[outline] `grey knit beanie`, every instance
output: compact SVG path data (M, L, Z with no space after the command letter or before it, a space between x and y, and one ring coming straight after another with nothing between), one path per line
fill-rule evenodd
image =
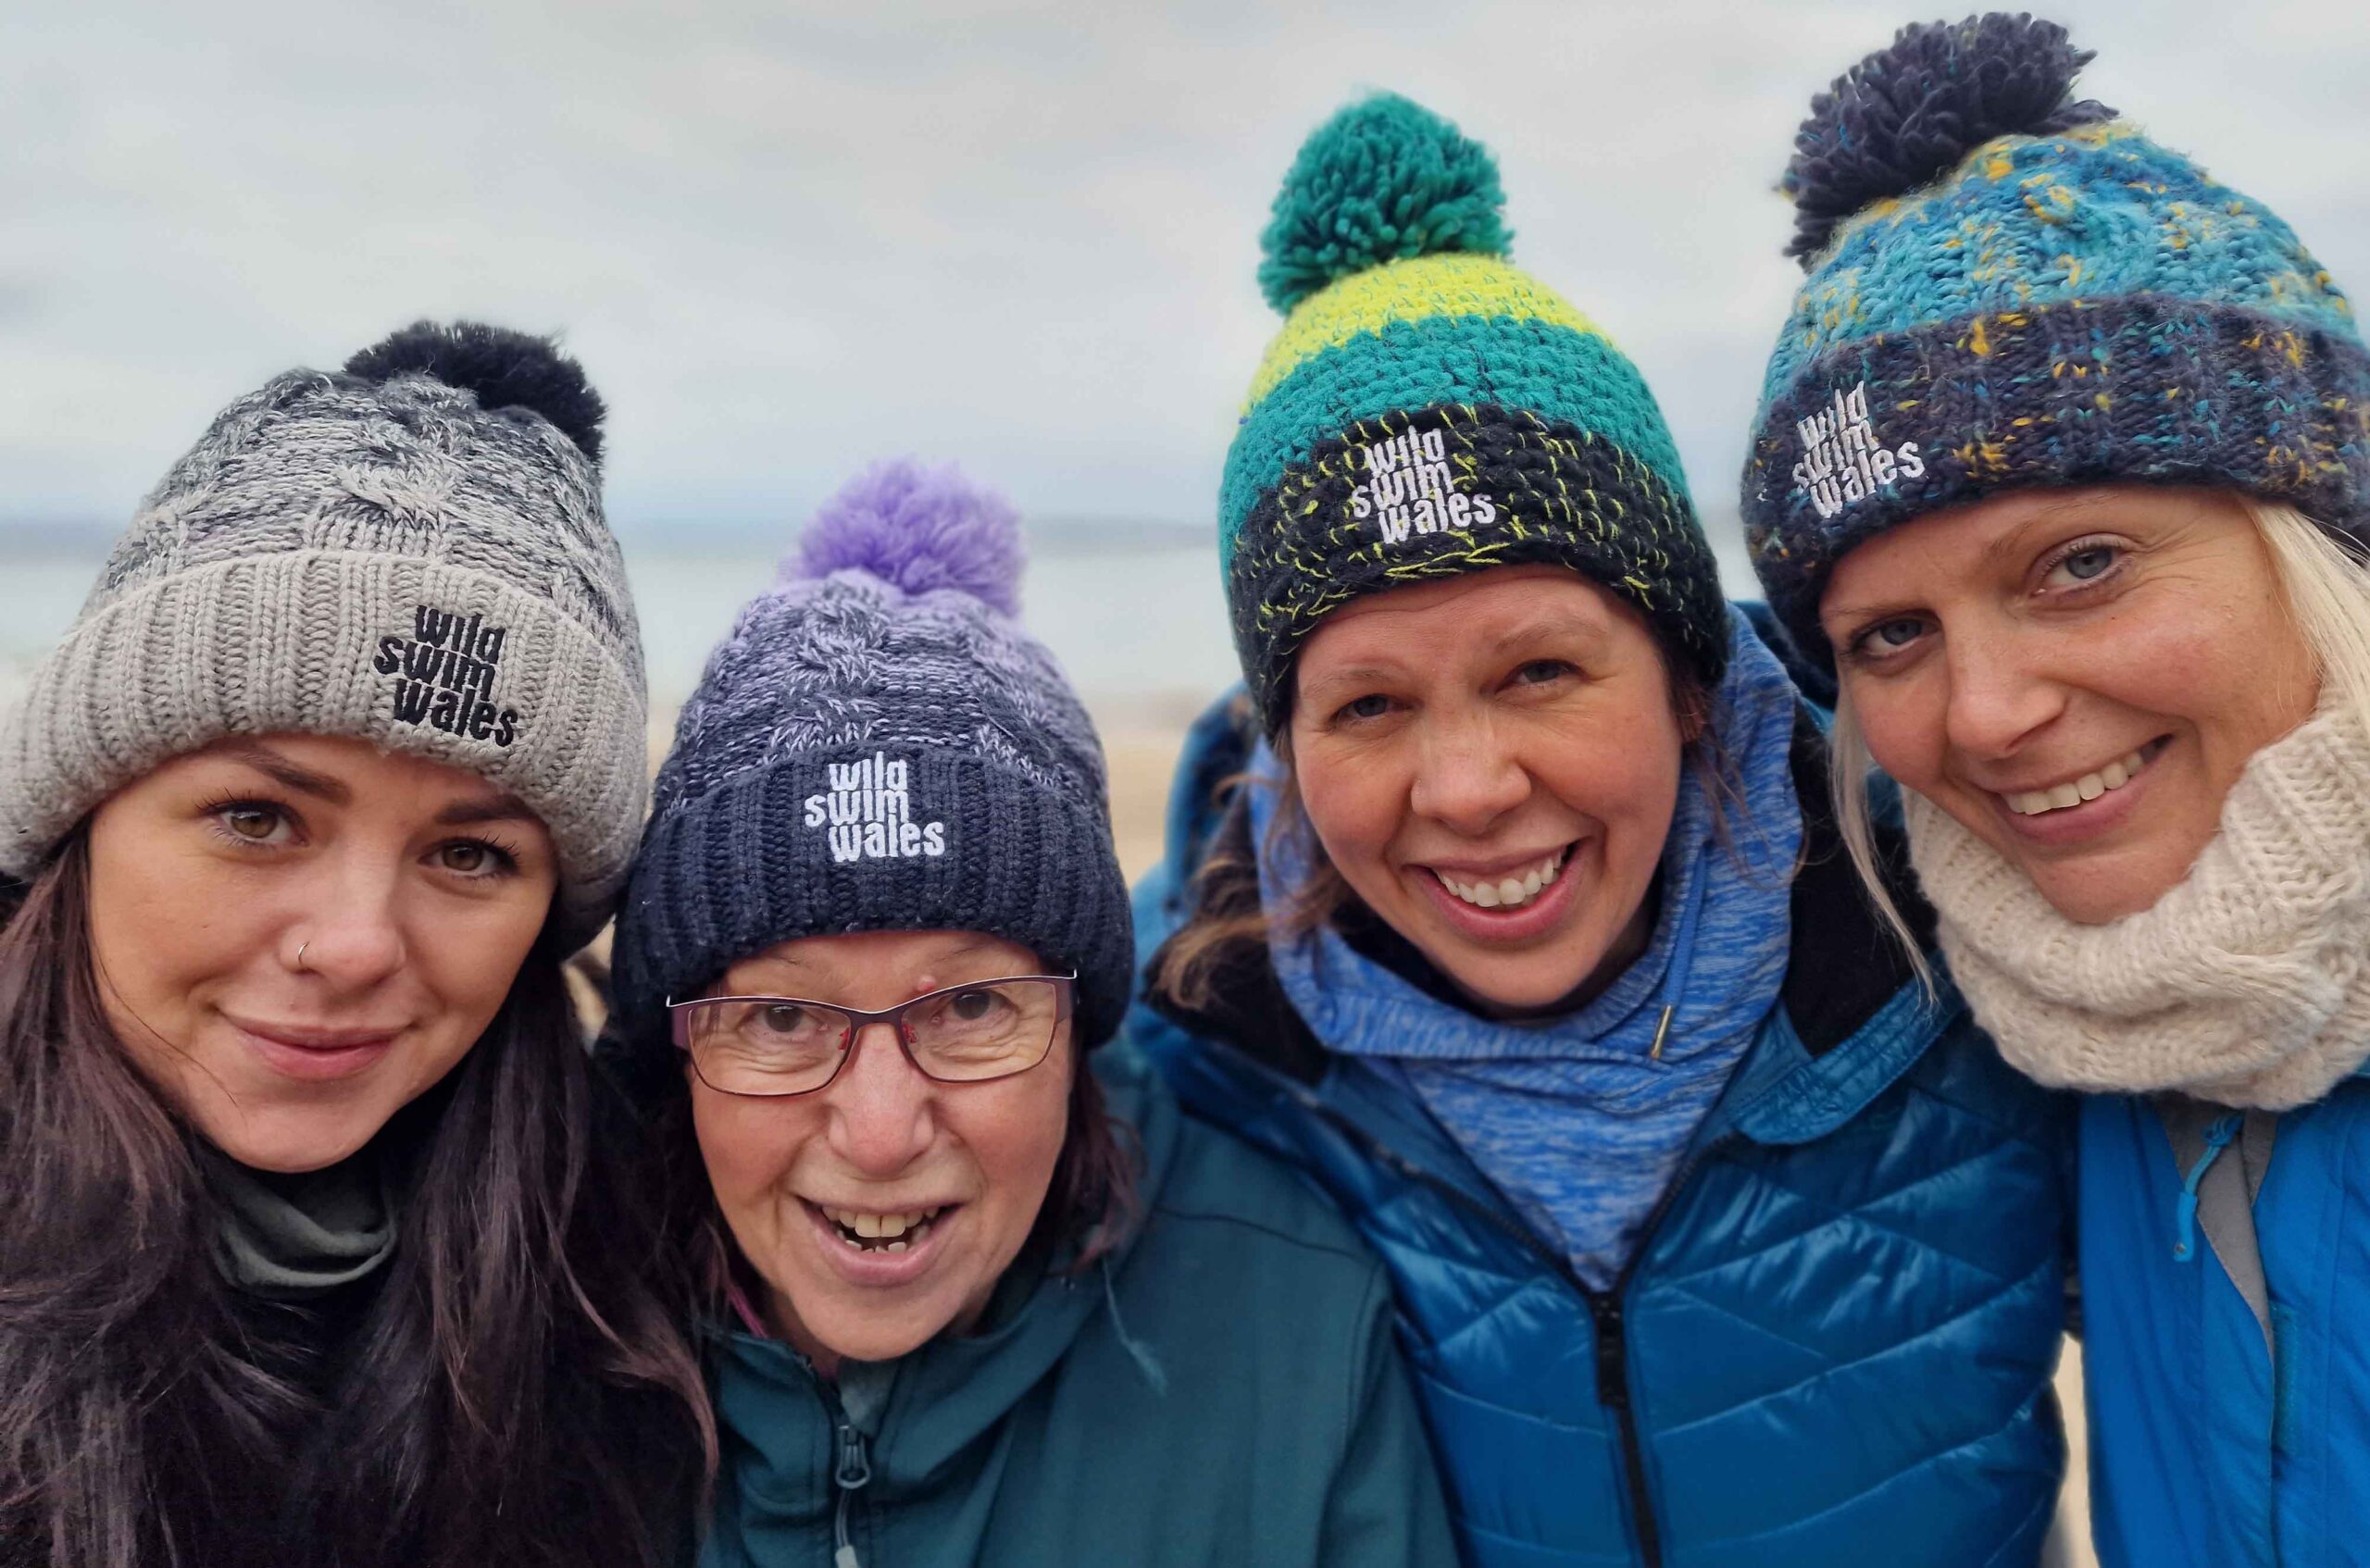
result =
M576 365L543 340L484 326L418 324L351 358L342 373L292 370L230 405L142 505L60 645L35 669L21 703L0 721L0 871L29 877L94 806L161 763L228 735L297 732L356 738L471 771L518 794L550 828L560 867L555 927L571 948L599 929L623 878L646 797L646 701L639 633L617 548L602 516L598 468L602 404Z
M618 916L614 969L620 1014L638 1039L663 1039L663 1002L695 995L738 959L796 937L885 929L981 931L1028 946L1054 971L1078 973L1079 1039L1091 1046L1114 1031L1129 998L1133 947L1127 894L1110 834L1104 759L1090 720L1051 656L1017 624L1022 551L1013 512L954 474L892 463L863 476L817 516L772 587L745 606L680 715L674 749L659 771L654 812Z

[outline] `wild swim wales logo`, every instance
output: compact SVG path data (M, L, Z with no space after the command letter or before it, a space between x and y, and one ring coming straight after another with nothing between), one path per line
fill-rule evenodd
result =
M415 607L412 637L381 636L371 666L378 674L398 676L393 690L393 717L403 723L425 727L507 748L516 739L521 716L516 709L495 706L494 691L506 640L507 628L485 626L480 615L466 616L425 604Z
M1910 441L1891 449L1878 444L1870 417L1866 382L1863 380L1850 393L1835 392L1830 406L1796 425L1804 454L1790 472L1796 491L1808 493L1820 518L1829 518L1900 479L1915 479L1925 475L1926 467L1917 443Z
M1490 495L1457 491L1446 461L1444 434L1439 428L1418 432L1411 428L1385 440L1360 447L1360 462L1369 478L1352 492L1352 514L1358 518L1377 517L1385 543L1404 542L1411 535L1466 530L1493 523L1500 509Z
M828 828L828 840L834 862L937 857L946 852L943 823L913 821L908 762L876 752L873 756L844 764L826 764L830 791L808 796L804 803L805 826Z

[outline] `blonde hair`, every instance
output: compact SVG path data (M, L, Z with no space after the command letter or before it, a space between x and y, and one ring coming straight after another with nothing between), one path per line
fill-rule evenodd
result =
M2314 657L2322 686L2321 704L2327 707L2333 692L2364 726L2370 726L2370 561L2360 545L2326 531L2290 505L2241 495L2239 500L2255 526L2269 555L2292 621ZM1840 683L1829 738L1829 790L1840 835L1876 911L1905 952L1930 991L1931 968L1899 908L1882 881L1870 816L1867 778L1876 766L1848 697L1848 684Z

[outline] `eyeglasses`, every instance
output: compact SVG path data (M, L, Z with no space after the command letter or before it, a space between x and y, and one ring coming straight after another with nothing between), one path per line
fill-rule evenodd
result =
M908 1061L926 1077L949 1084L988 1081L1025 1072L1045 1060L1063 1023L1072 1016L1076 976L1016 977L946 987L878 1012L778 996L732 996L668 1002L674 1043L688 1053L699 1079L713 1089L740 1096L778 1097L812 1093L828 1086L853 1057L860 1030L876 1024L890 1024Z

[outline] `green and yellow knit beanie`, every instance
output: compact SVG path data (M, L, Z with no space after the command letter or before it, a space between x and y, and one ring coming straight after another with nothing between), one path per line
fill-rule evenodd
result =
M1324 616L1359 595L1512 564L1563 564L1617 594L1643 616L1678 671L1716 685L1728 646L1723 598L1669 431L1638 369L1588 317L1511 263L1498 172L1489 153L1445 120L1403 98L1384 93L1344 108L1305 142L1274 205L1258 277L1266 299L1287 317L1254 380L1226 467L1220 498L1220 550L1238 655L1269 732L1279 730L1289 710L1291 661Z

